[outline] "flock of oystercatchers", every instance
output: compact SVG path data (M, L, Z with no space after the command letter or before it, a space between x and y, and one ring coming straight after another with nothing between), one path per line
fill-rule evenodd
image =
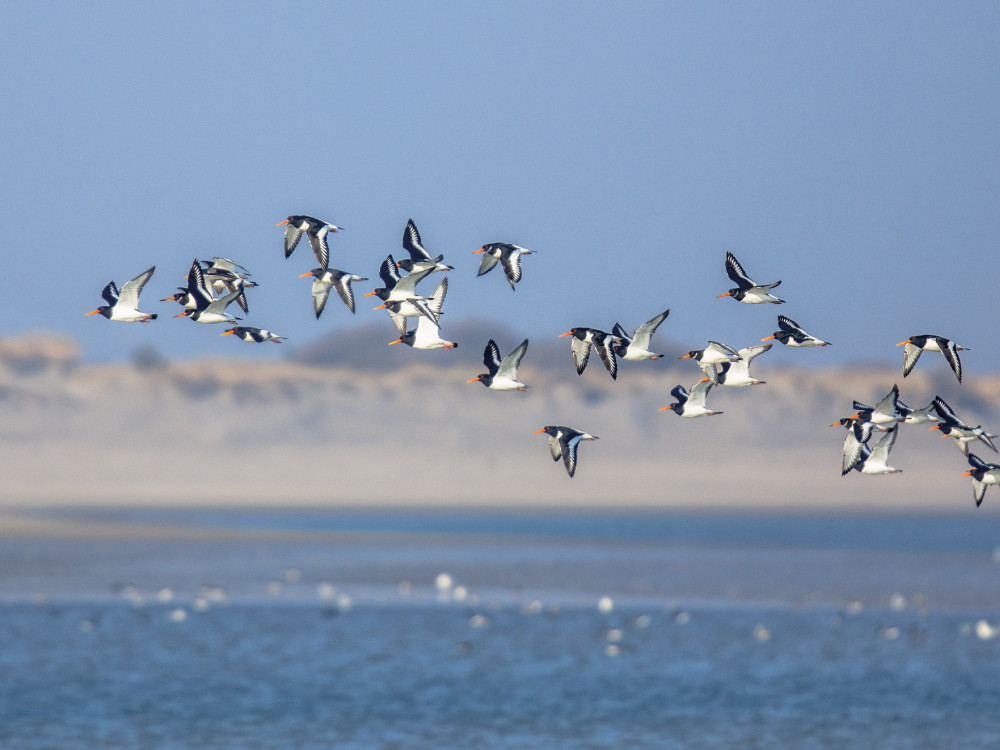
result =
M975 440L998 452L992 435L981 427L966 425L939 395L923 409L912 409L900 401L897 385L873 408L855 400L853 414L832 424L846 427L841 473L884 474L900 472L887 462L900 424L934 423L930 428L953 438L972 468L961 476L972 476L975 505L981 505L987 485L1000 484L1000 464L988 464L969 450ZM389 344L403 343L417 349L454 349L458 344L441 337L440 319L449 281L445 276L428 297L417 293L417 284L434 272L453 271L440 254L433 258L424 247L413 219L408 220L401 242L409 257L396 261L390 253L378 269L383 285L363 295L378 297L400 335ZM266 329L241 325L227 309L233 301L248 313L246 290L255 286L247 269L231 260L215 256L211 261L193 260L184 286L162 301L175 301L185 309L173 317L187 317L198 323L231 325L221 335L234 335L248 343L281 342L286 338ZM688 419L722 414L707 407L706 398L714 386L745 387L764 383L750 375L750 363L774 345L768 342L737 349L712 340L705 348L682 355L697 362L704 376L689 389L677 384L670 392L676 401L663 408ZM328 236L343 228L307 215L294 215L277 224L284 227L284 256L289 258L305 233L320 266L300 276L312 276L313 311L318 320L333 290L353 314L356 308L352 284L368 278L330 267ZM617 322L611 332L578 326L559 336L571 336L572 356L578 375L585 370L593 348L613 379L617 378L618 358L629 361L655 360L665 356L651 351L651 337L670 312L668 308L638 327L631 335ZM156 270L155 265L119 287L111 280L100 293L107 303L90 312L118 322L150 322L158 315L139 311L139 295ZM503 358L494 339L486 344L483 360L487 371L469 380L499 391L524 391L528 387L517 379L517 369L528 348L527 338ZM782 283L757 284L730 251L724 260L727 274L735 286L721 295L745 304L783 304L771 291ZM944 337L928 334L912 336L896 345L904 347L903 378L909 374L924 351L942 353L961 383L962 367L958 352L967 349ZM487 243L474 253L483 255L477 275L484 275L499 264L512 290L521 278L521 258L534 251L508 243ZM570 477L575 475L579 443L599 438L566 425L547 425L534 434L548 434L551 458L562 461ZM824 347L831 344L808 333L790 317L778 315L778 330L761 341L773 340L790 347ZM409 319L416 319L415 328L409 330Z

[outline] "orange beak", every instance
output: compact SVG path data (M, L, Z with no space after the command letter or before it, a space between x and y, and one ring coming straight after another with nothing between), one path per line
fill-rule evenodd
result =
M472 379L468 380L467 379L467 383L479 382L480 381L480 377L478 376Z
M573 333L574 332L570 331L559 335L558 337L563 337L571 335L573 335Z
M373 291L371 292L365 293L365 294L361 296L371 296L375 295L375 292Z
M971 470L966 472L965 472L959 476L965 477L963 476L970 476L974 473Z
M187 315L187 312L185 311L183 312L182 312L173 316L171 316L175 318L188 316Z
M683 359L692 357L691 356L691 354L686 354L682 356L677 359Z
M277 226L281 226L289 223L289 222L286 218L286 220L280 222L275 225Z
M98 309L96 309L86 313L84 314L88 316L90 315L97 314L101 311Z
M897 346L903 345L911 343L911 340L909 339L906 340L898 343L895 345Z
M939 425L935 425L928 428L930 430L935 430L939 429L940 426Z
M312 271L301 274L300 274L299 278L303 278L314 275L310 272Z
M731 293L730 292L726 292L726 293L718 295L717 296L716 298L721 298L730 296Z
M772 335L761 339L761 341L766 341L771 340L776 338L774 337L776 336Z
M531 434L538 434L543 433L545 432L544 428L535 431Z
M397 344L402 342L402 339L399 339L389 342L389 345L392 345Z
M672 404L667 406L659 408L658 411L662 411L671 410L675 404Z
M221 336L225 336L230 335L235 333L234 329L230 329L219 335Z
M485 247L482 247L478 250L473 252L475 253L472 254L478 254L485 251L486 249Z
M387 309L387 305L383 304L372 309L374 310L383 309Z

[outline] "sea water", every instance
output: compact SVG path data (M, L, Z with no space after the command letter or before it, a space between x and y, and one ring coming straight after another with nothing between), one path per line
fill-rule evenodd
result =
M144 538L0 539L0 748L586 748L747 747L996 748L1000 741L1000 518L989 514L942 516L416 512L97 511L61 517L144 530Z

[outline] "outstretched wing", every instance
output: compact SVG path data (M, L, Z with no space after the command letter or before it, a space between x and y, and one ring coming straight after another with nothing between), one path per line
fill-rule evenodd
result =
M516 370L528 347L528 339L525 339L521 344L510 353L499 363L498 367L502 374L512 379L516 379Z
M573 358L578 374L582 374L587 365L591 350L591 343L580 339L574 336L571 342Z
M636 345L644 349L649 350L650 340L652 335L669 314L671 310L667 309L641 325L636 329L633 337Z
M904 347L904 355L903 376L905 377L910 373L923 352L922 348L912 343L906 343Z
M491 375L495 375L499 369L502 363L498 346L494 340L490 339L485 347L483 359L484 364Z
M411 260L416 261L430 260L429 253L424 249L419 233L415 224L411 218L408 222L404 230L402 242L403 248L409 253Z
M598 354L613 379L616 379L617 375L618 365L615 352L611 345L611 341L610 337L606 337L598 342L595 342Z
M290 256L297 246L304 230L291 222L289 222L285 231L284 238L284 249L286 259Z
M947 346L942 349L942 352L960 382L962 379L962 366L959 357L957 347L954 342L949 342Z
M330 228L328 224L324 224L317 230L310 229L308 233L310 244L321 268L325 270L328 268L329 258L328 235Z
M505 249L501 254L501 262L507 279L512 289L515 289L515 283L521 279L521 253L519 248L513 246L509 249Z
M487 251L482 257L478 271L477 276L483 275L493 269L497 264L499 260L499 256Z
M726 257L726 269L729 277L739 288L744 289L752 288L756 284L748 276L739 262L731 252L727 252Z
M107 302L109 306L114 307L118 301L119 297L119 291L116 283L112 280L104 287L101 293L102 298Z
M313 308L317 320L323 311L327 302L332 284L319 278L315 278L313 282L312 289Z

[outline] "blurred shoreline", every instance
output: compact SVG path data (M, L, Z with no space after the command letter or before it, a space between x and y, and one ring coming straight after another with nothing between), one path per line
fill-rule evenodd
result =
M482 368L477 347L463 353L473 361L433 357L441 352L406 352L410 357L365 369L345 365L223 359L168 362L144 355L127 364L83 365L72 340L39 335L0 341L0 400L5 406L0 441L6 467L0 510L70 506L476 508L636 509L945 512L989 515L1000 502L1000 492L988 490L982 508L974 507L966 457L925 425L902 425L891 463L903 472L892 476L839 476L843 430L828 425L850 412L853 399L873 404L897 383L907 404L919 409L940 393L968 423L1000 426L1000 375L978 375L959 385L941 358L903 380L899 370L871 367L816 370L788 367L777 357L759 372L768 384L752 388L718 388L711 393L712 405L725 413L710 419L685 420L658 409L668 403L673 385L694 383L701 371L677 360L622 364L617 383L595 361L580 377L572 369L568 347L541 344L528 352L520 375L533 387L526 393L495 393L466 381ZM575 479L549 457L545 437L531 434L545 424L570 424L602 438L581 446Z

